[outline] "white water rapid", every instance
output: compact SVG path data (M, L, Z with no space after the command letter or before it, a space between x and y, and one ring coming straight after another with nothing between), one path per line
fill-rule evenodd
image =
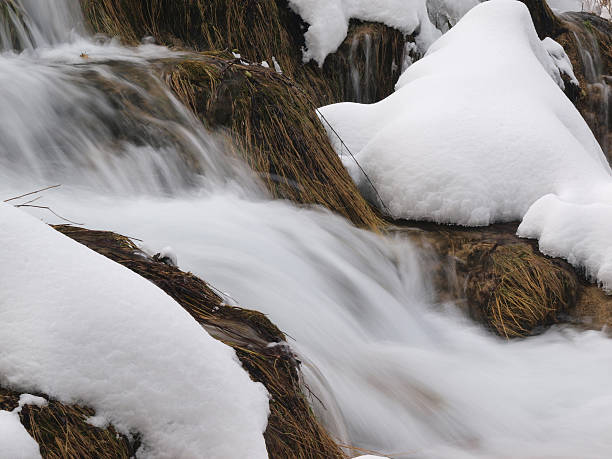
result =
M492 336L465 317L451 304L435 304L428 282L427 255L399 237L387 238L356 229L341 218L321 209L297 207L287 202L270 200L250 172L227 156L220 144L172 95L151 69L153 60L171 55L167 49L150 45L128 50L113 42L98 42L82 36L78 1L25 0L0 4L19 7L20 18L0 24L0 37L9 37L9 29L28 23L30 33L21 33L0 56L0 197L7 198L61 182L63 187L46 192L39 203L92 229L110 230L143 239L152 252L168 245L174 247L180 268L194 272L235 299L242 306L262 311L292 338L289 343L300 356L308 385L325 406L313 397L313 406L339 442L399 458L604 458L612 452L612 341L603 333L558 326L539 336L507 342ZM43 209L30 211L49 223L65 223Z

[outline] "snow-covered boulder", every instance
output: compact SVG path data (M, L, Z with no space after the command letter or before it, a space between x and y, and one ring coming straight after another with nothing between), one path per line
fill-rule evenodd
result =
M4 385L45 393L67 403L82 403L96 409L97 418L109 420L123 433L137 432L142 435L143 445L140 451L143 457L231 457L262 458L267 456L263 433L267 425L268 397L264 386L252 381L240 365L233 350L213 338L178 304L153 284L134 273L62 235L36 219L6 204L0 203L0 248L3 254L0 269L0 382Z
M340 104L323 107L320 111L334 129L329 132L332 141L348 165L351 160L336 133L355 155L393 217L475 226L501 221L520 220L528 214L520 235L539 237L553 220L559 225L558 205L540 204L528 213L534 203L549 194L561 202L573 203L585 212L594 212L584 204L598 203L607 206L612 204L612 181L610 168L598 144L582 117L563 93L559 67L566 73L570 68L560 49L548 40L543 43L537 35L527 8L516 0L491 0L474 8L452 29L431 46L425 58L408 68L400 78L396 92L381 102L372 105ZM589 272L606 285L612 286L612 270L601 270L604 257L572 256L573 246L556 242L541 247L545 252L567 257L570 262L581 265L590 260ZM364 192L372 194L369 183L358 168L351 173ZM612 244L582 243L584 250L611 250ZM583 225L586 219L575 220L569 212L563 216L564 225ZM603 216L599 226L612 229Z

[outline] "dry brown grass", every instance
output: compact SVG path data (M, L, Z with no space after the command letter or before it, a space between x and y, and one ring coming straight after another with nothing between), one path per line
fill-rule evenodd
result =
M19 415L22 423L26 429L39 445L41 454L45 459L80 459L85 458L118 459L128 459L133 457L139 445L138 439L131 441L126 437L117 433L112 426L104 429L98 428L86 423L86 419L95 414L91 409L76 405L66 405L51 399L46 407L25 406ZM10 411L17 407L20 393L9 389L0 388L0 409Z
M536 256L530 245L523 244L496 247L491 256L493 280L496 284L490 294L489 300L484 306L489 323L498 334L507 337L525 336L534 331L537 327L557 322L558 315L568 311L570 305L574 303L578 286L575 278L557 266L549 259L542 256Z
M103 255L123 265L154 283L172 297L187 311L214 337L234 348L241 362L253 380L263 383L271 395L268 425L264 436L270 458L344 458L343 453L316 419L301 388L299 365L291 351L285 346L268 347L268 343L284 341L285 336L266 316L258 312L225 305L217 294L203 281L195 276L156 260L143 257L128 238L109 232L94 231L68 226L57 226L57 230Z
M348 83L351 46L355 39L359 40L369 33L373 44L369 68L377 88L371 92L375 100L381 100L393 91L393 86L399 75L399 70L392 70L392 62L400 65L405 40L400 32L380 24L363 24L356 21L351 22L349 35L337 53L326 61L322 69L314 63L303 64L301 50L304 45L303 32L307 26L288 6L286 0L185 0L181 2L170 0L81 0L86 19L93 31L120 37L128 44L135 44L144 36L153 36L161 44L200 51L237 50L244 59L253 62L267 61L271 66L273 56L278 61L285 75L298 83L319 106L335 102L354 99L354 92ZM366 64L362 43L357 46L359 52L352 56L360 68Z
M165 70L165 79L180 99L207 125L214 128L227 128L239 152L250 166L259 173L273 196L307 204L319 204L344 216L358 226L375 229L382 223L359 193L329 142L326 132L315 113L316 106L307 94L290 79L271 70L258 66L241 65L239 61L216 55L201 54L192 59L168 64Z
M430 265L433 282L440 299L453 301L460 306L465 306L466 312L475 320L483 324L493 332L505 338L524 337L538 332L545 327L565 319L575 306L580 290L578 278L571 267L564 261L547 257L538 252L531 243L520 239L515 235L516 225L496 225L492 227L468 229L424 223L420 224L411 223L411 226L419 226L422 230L405 232L421 246L432 249L436 254Z

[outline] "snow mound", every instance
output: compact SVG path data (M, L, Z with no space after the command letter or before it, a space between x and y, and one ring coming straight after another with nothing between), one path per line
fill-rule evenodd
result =
M41 458L38 445L23 426L17 413L5 411L0 411L0 457L14 459L37 459Z
M267 424L268 408L267 392L261 384L252 382L240 365L232 349L213 339L172 299L151 283L132 272L60 234L41 222L8 205L0 203L0 248L4 254L0 269L0 349L0 381L4 384L45 393L66 403L84 403L95 409L97 416L106 418L123 433L138 432L144 437L140 457L226 457L267 458L263 434Z
M320 108L322 115L334 128L328 133L338 153L346 156L346 148L337 138L335 131L355 156L376 188L389 213L394 217L474 226L525 218L520 235L540 238L543 252L568 258L574 265L585 266L602 284L612 286L612 270L605 261L611 259L602 248L610 246L603 238L603 232L612 229L604 211L595 207L612 205L611 171L601 149L582 117L560 89L562 82L559 69L567 61L552 40L539 41L526 6L515 0L492 0L474 8L452 29L432 45L426 56L402 73L394 94L381 102L370 105L343 103ZM373 200L377 198L360 170L351 165L350 172L366 196ZM537 200L551 193L556 199L548 198L529 210ZM581 230L561 240L555 237L563 229L563 234ZM573 213L558 214L561 205Z
M305 62L315 60L322 66L327 55L336 51L347 35L350 18L366 21L380 22L397 29L406 35L417 33L416 41L422 53L442 34L432 21L431 15L435 23L444 23L441 27L445 27L448 22L452 24L480 0L289 0L289 5L310 26L305 34L306 47L303 56Z
M546 255L566 258L572 265L583 268L587 277L598 282L608 293L612 293L612 240L609 236L612 232L612 183L600 190L599 199L593 198L581 203L574 195L567 198L551 194L543 197L531 206L518 229L518 236L539 239L539 248Z

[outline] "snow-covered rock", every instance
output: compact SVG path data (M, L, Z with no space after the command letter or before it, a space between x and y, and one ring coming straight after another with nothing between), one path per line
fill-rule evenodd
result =
M304 61L315 60L322 66L327 55L336 51L347 35L350 18L366 21L380 22L397 29L407 35L417 33L416 40L420 50L424 52L442 33L432 22L449 22L453 23L475 5L480 0L289 0L289 5L306 22L310 25L305 35L306 47L303 55Z
M574 264L584 266L606 286L612 286L612 268L606 267L612 253L612 245L599 233L612 230L612 221L605 217L612 202L612 181L610 168L595 138L578 112L560 89L562 82L559 69L572 75L564 55L552 40L539 41L526 5L514 0L491 0L474 8L451 30L431 46L425 58L408 68L400 78L395 93L379 103L366 105L344 103L323 107L321 113L355 155L393 217L470 225L485 225L498 221L520 220L528 214L519 232L523 236L537 237L548 235L540 241L544 252L568 258ZM372 197L372 191L360 170L352 169L352 174L364 192ZM330 138L340 154L346 155L346 150L330 128ZM574 236L560 239L556 236L562 228ZM549 194L542 202L530 209L535 202Z
M263 434L267 424L268 406L267 392L261 384L252 382L240 365L233 350L210 336L176 302L147 280L64 236L32 217L6 204L0 203L0 249L2 253L0 272L0 381L13 387L42 392L67 403L80 402L95 408L98 419L106 418L123 433L138 432L143 436L142 456L183 458L202 457L230 457L267 458Z

